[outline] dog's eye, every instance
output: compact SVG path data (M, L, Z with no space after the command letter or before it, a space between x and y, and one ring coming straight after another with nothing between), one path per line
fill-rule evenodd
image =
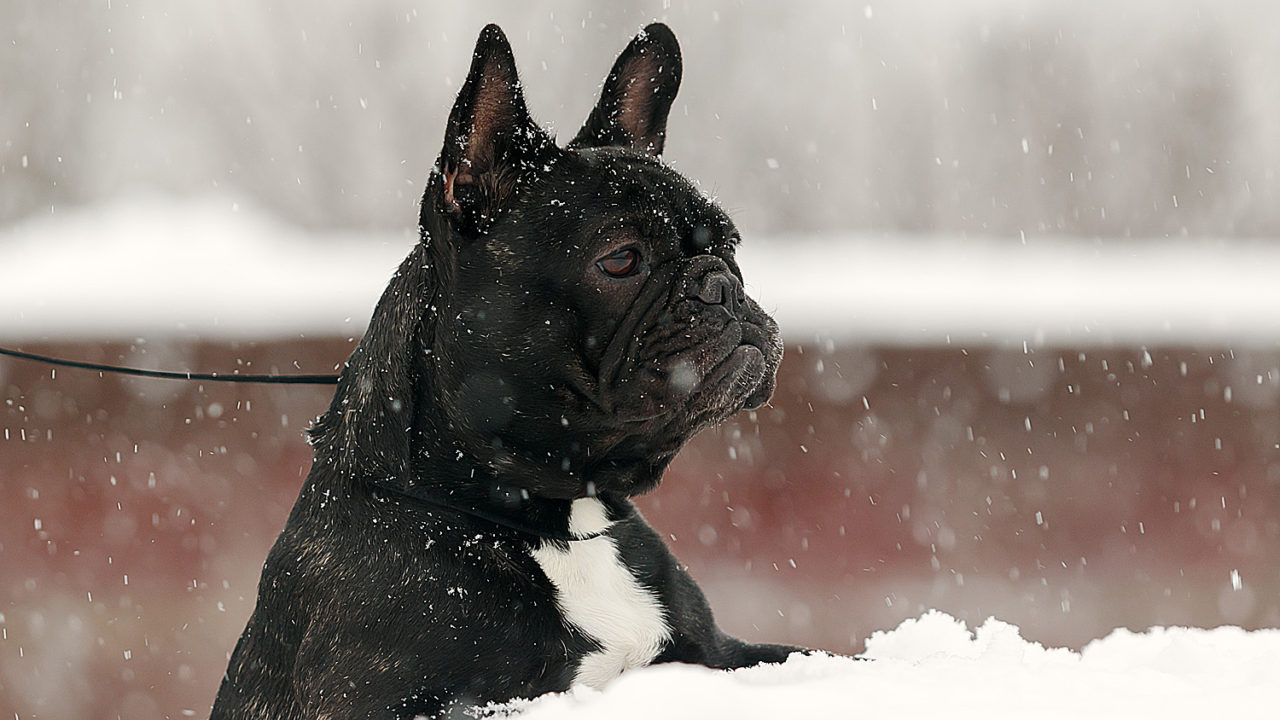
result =
M597 265L605 274L616 278L627 277L638 271L640 264L640 254L636 249L627 248L611 254L598 261Z

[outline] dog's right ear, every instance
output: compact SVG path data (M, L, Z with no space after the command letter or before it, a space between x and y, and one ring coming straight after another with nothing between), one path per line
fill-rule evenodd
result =
M477 41L470 70L448 120L443 148L428 188L428 194L437 211L449 218L460 232L475 234L483 230L534 172L542 168L554 148L554 141L532 120L526 105L510 44L498 25L490 24L483 29Z
M625 147L654 156L661 155L665 142L666 121L682 78L682 62L680 50L674 34L664 23L653 23L643 29L620 54L604 83L600 99L576 137L570 142L569 147Z

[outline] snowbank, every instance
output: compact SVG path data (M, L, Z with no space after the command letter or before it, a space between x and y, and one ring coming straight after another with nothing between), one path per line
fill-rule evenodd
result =
M498 716L532 720L596 719L629 720L828 718L983 718L1162 718L1275 718L1280 704L1280 630L1157 628L1139 634L1120 629L1077 652L1059 648L1048 649L1020 637L1018 628L990 618L972 634L964 623L934 610L891 631L874 634L867 642L867 662L832 656L794 656L783 664L723 673L693 666L655 666L627 673L599 692L584 687L508 707Z
M1272 277L1280 263L1280 244L1270 241L1195 239L1096 240L1067 237L1034 238L1026 241L955 237L882 237L852 236L840 238L773 238L769 244L745 242L739 256L749 285L793 340L807 341L818 335L896 345L1018 345L1072 347L1107 345L1213 344L1272 345L1280 335L1280 285Z
M116 339L182 337L246 339L362 333L378 296L417 236L318 235L278 223L261 212L223 200L172 202L150 195L97 208L64 211L0 231L0 337L9 342L44 339Z
M1086 345L1183 343L1272 344L1280 334L1280 286L1272 277L1280 262L1280 244L1259 242L1208 240L1091 241L1073 238L1033 238L1025 243L957 237L850 237L833 238L748 238L739 256L751 291L776 316L789 339L806 343L817 336L896 345L978 344ZM64 211L0 231L0 335L5 341L188 336L239 338L360 334L390 274L416 240L413 229L380 235L308 233L226 200L182 201L143 197L97 208Z

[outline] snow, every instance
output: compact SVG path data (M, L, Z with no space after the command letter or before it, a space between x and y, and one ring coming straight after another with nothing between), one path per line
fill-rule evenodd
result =
M802 343L820 337L899 345L978 344L1080 345L1186 343L1271 344L1280 334L1280 284L1273 281L1273 268L1280 267L1280 246L1258 241L1199 239L1096 240L1056 237L1017 239L853 235L823 238L747 237L739 254L750 292L775 315L790 340ZM196 336L231 339L360 334L389 276L417 238L414 229L377 233L307 231L281 224L262 212L224 198L178 201L153 195L130 198L103 206L55 212L0 231L0 335L8 343L44 339L107 339ZM406 203L404 217L413 219L415 209Z
M280 224L265 213L225 200L172 201L147 195L92 208L63 211L0 230L0 337L13 341L41 339L115 339L139 337L206 337L242 339L361 333L383 288L417 236L317 234Z
M1273 718L1280 703L1280 630L1154 628L1141 634L1119 629L1077 651L1045 647L1021 638L1017 627L990 618L972 633L964 622L934 610L867 639L866 661L827 655L793 656L784 664L721 672L695 666L657 665L626 673L600 691L582 687L505 707L498 716L527 720L591 718L630 719L733 718L737 720L789 718L982 718L1162 718Z
M1280 267L1280 247L1269 241L1198 239L1095 240L1067 237L1044 237L1027 241L953 237L874 238L859 236L833 239L775 238L769 245L744 243L740 259L746 277L789 335L799 340L821 335L897 345L981 344L1021 344L1062 346L1231 343L1271 345L1280 334L1280 283L1273 282L1274 268Z

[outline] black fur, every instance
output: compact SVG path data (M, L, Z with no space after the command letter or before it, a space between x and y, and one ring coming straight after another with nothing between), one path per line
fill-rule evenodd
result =
M441 714L446 708L566 690L582 657L599 648L560 616L554 586L529 553L542 540L519 527L559 536L567 533L571 501L598 496L616 522L607 531L636 580L658 597L673 635L654 662L693 662L721 669L781 660L795 648L745 643L718 630L703 595L627 498L653 489L679 448L699 430L769 398L781 350L775 324L744 292L733 254L738 234L724 212L658 159L682 67L676 39L664 25L651 25L627 47L607 78L599 104L570 146L561 150L528 116L507 39L495 25L481 32L471 69L449 120L445 144L422 201L421 241L401 265L374 311L368 331L345 368L331 405L312 430L315 463L263 570L257 606L232 656L212 713L217 719L402 717ZM640 253L634 274L612 278L597 261L628 248Z

